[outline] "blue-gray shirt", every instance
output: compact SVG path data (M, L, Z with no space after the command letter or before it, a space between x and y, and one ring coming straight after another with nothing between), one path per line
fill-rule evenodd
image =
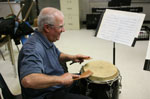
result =
M60 52L52 42L49 42L47 38L43 36L44 35L36 31L35 32L27 41L23 46L19 54L18 63L19 77L20 81L27 75L34 73L41 73L49 75L60 75L64 74L64 71L61 65L60 64L59 60ZM62 87L63 86L59 85L57 86L53 86L48 88L42 89L38 89L24 88L22 85L22 91L23 95L33 97L36 99L44 99L42 98L46 92L50 92ZM30 98L33 99L35 99L34 98Z

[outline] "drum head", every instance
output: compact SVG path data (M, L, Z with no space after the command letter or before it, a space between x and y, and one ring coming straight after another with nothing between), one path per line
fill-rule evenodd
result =
M94 73L88 78L91 80L95 82L104 82L108 81L113 80L117 77L119 73L117 68L111 63L104 61L92 61L88 63L84 66L83 66L82 70L84 71L82 72L89 70L90 70Z

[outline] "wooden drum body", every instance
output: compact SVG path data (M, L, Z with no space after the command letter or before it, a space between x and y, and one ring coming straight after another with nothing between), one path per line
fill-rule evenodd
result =
M82 67L81 72L82 74L85 71L89 70L93 72L93 73L89 78L83 79L80 80L81 93L88 96L92 97L94 99L118 99L119 89L121 85L121 77L118 69L112 64L108 62L104 61L92 61L86 64L86 65Z

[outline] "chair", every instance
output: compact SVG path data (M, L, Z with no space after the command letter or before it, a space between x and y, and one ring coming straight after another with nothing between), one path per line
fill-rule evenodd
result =
M0 35L0 47L1 47L6 44L8 40L6 36L4 35ZM0 53L4 61L5 61L5 58L1 50L0 49Z
M5 81L4 82L4 78L2 76L0 72L0 87L2 91L3 98L6 99L22 99L22 95L21 94L17 95L13 95L10 91Z

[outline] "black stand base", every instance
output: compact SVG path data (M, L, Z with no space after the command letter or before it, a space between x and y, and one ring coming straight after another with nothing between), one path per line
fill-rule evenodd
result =
M115 42L113 42L113 63L115 66L115 56L116 52L115 54L116 51L115 46Z
M150 71L150 60L145 60L144 68L142 69L149 71Z

